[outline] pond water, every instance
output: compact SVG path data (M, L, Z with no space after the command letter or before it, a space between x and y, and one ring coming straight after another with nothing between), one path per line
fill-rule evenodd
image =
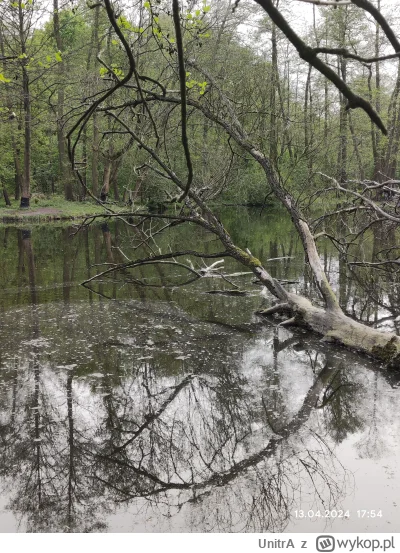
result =
M98 224L76 234L74 227L38 226L22 229L0 228L0 532L299 532L400 532L400 375L354 353L321 342L319 338L303 330L278 327L279 320L264 322L254 313L274 302L249 274L222 278L205 278L180 286L194 275L182 267L161 264L101 278L84 288L80 283L126 258L142 258L151 251L200 248L209 254L220 250L213 237L190 226L172 228L160 235L158 245L149 239L141 246L146 230L118 223ZM242 209L220 213L235 241L266 262L272 274L300 293L314 294L304 266L304 257L289 220L281 211L261 213ZM369 295L356 277L352 279L335 251L328 244L322 247L326 269L347 309L380 326L396 325L389 305L398 306L395 290L383 292L369 276ZM224 273L240 273L244 269L225 259ZM243 295L209 294L234 287L247 292ZM373 246L367 241L361 246L368 252ZM187 265L189 256L180 258Z

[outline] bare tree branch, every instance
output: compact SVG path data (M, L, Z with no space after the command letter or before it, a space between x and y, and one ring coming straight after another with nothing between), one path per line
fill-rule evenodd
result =
M267 13L280 30L282 31L298 52L299 56L332 82L348 101L347 109L351 109L360 108L364 110L372 121L379 127L383 134L387 135L387 130L379 115L368 101L361 97L355 94L333 69L318 58L316 50L305 43L296 33L289 24L280 11L276 8L271 0L255 0ZM353 3L360 2L365 2L369 4L366 0L354 0ZM400 51L400 46L394 50Z
M193 169L189 147L187 132L187 115L186 92L186 73L184 59L183 43L180 20L180 12L178 0L173 0L172 4L173 10L173 18L175 30L178 54L179 76L181 100L181 139L184 150L188 172L187 182L183 193L179 199L179 201L183 201L188 194L193 178Z

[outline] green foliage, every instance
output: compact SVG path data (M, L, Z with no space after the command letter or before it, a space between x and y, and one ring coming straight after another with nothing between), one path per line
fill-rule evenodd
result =
M315 72L311 73L311 100L305 103L304 66L296 76L297 67L281 48L278 52L278 68L274 67L270 45L272 26L267 18L253 35L250 29L244 42L239 22L224 3L199 0L180 13L186 61L186 86L189 99L202 102L230 125L236 125L235 117L249 135L249 139L268 155L285 185L304 202L323 186L318 171L336 176L340 168L338 154L341 143L339 97L337 91ZM53 21L40 22L29 36L28 47L15 61L0 68L0 177L11 195L15 186L14 152L18 151L19 161L23 166L23 97L21 93L21 68L29 72L32 102L32 191L46 193L62 191L57 125L66 133L93 100L128 73L128 60L118 37L111 29L104 10L100 8L96 24L95 11L79 6L59 11L62 52L54 39ZM263 171L238 147L228 143L226 131L214 122L208 121L189 106L188 136L194 170L194 186L206 190L204 198L232 203L261 205L269 191ZM92 119L88 122L76 148L76 160L90 189L92 185L94 151L98 148L98 172L100 188L107 157L122 152L116 163L116 185L110 184L110 195L116 193L127 200L130 194L144 200L164 200L176 194L176 188L171 181L148 169L149 156L106 112L101 110L95 117L100 143L96 145ZM176 71L177 54L175 33L169 6L161 2L144 2L142 12L126 7L118 13L118 25L131 45L136 59L140 85L147 94L164 94L159 82L174 95L180 89ZM150 148L159 148L161 157L179 177L185 180L187 169L181 141L179 109L162 103L149 102L148 106L122 110L120 116L125 125L135 130ZM374 30L356 7L324 11L307 41L311 43L316 38L336 46L345 45L362 53L370 47L362 37L373 36ZM346 169L348 178L373 177L375 162L372 153L371 123L363 112L358 110L346 114ZM383 118L387 119L393 85L388 78L382 78L379 91L363 66L348 65L347 80L355 92L379 104ZM117 105L141 97L136 80L132 79L129 89L117 91L108 101ZM59 122L57 99L61 86L64 94L65 111ZM389 139L378 136L377 141L382 157L388 148ZM14 49L18 50L18 36L14 36ZM11 112L17 114L14 122L8 119ZM75 181L75 195L82 193ZM399 108L396 104L392 117L396 117ZM159 144L153 131L156 124ZM99 42L95 43L94 24ZM32 9L28 1L24 10Z
M186 86L189 90L195 88L193 87L198 87L200 95L204 95L206 90L207 85L207 81L199 82L194 79L189 79L191 80L186 81ZM186 78L190 77L191 73L192 72L186 72Z

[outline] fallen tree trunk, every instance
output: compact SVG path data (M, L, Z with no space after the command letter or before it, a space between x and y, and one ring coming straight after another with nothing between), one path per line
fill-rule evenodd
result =
M286 290L279 280L273 278L259 260L250 253L236 246L222 224L212 213L208 212L205 217L195 213L190 216L162 214L152 216L156 218L185 221L194 223L206 229L216 235L225 247L225 251L214 254L209 254L188 250L157 255L152 255L143 259L137 259L121 264L117 264L92 277L82 284L86 285L96 279L117 271L124 271L128 269L157 263L166 259L175 260L178 256L213 257L231 257L250 270L279 302L275 305L257 314L267 316L277 313L285 314L287 318L281 325L288 322L292 325L308 328L322 336L323 340L339 344L368 355L391 368L400 369L400 339L397 335L371 328L347 316L342 310L338 304L327 280L326 284L331 302L325 308L313 305L309 299ZM148 213L136 212L129 217L148 219ZM313 267L318 266L319 256L313 260ZM197 199L194 192L190 190L189 195L191 199ZM124 214L117 214L119 218ZM197 276L201 278L200 272ZM313 253L312 248L309 252Z
M302 242L307 261L312 271L314 278L327 308L316 307L306 298L286 291L280 283L273 279L259 261L241 250L239 256L237 247L232 249L232 256L245 265L251 268L258 278L270 291L276 298L283 302L283 311L291 311L291 316L296 324L306 326L321 335L323 339L338 343L355 350L362 352L375 358L392 368L400 369L400 338L395 334L374 329L356 321L346 315L341 309L337 298L330 285L319 256L314 238L307 222L290 193L282 187L269 159L250 142L247 135L236 119L234 126L220 120L219 116L200 106L196 103L198 108L208 117L223 127L231 137L261 165L265 173L269 184L275 196L279 200L289 213ZM229 250L229 245L225 244Z
M397 335L371 328L347 316L338 305L333 304L324 308L313 305L307 298L287 291L279 282L271 277L260 261L246 252L235 247L231 248L226 244L232 256L244 265L250 268L257 277L280 302L264 314L268 315L276 312L285 313L290 319L294 319L293 324L306 327L321 335L324 340L340 344L373 357L391 368L400 369L400 339Z
M279 307L291 315L290 322L310 328L321 335L326 340L334 341L372 356L391 367L400 369L400 339L396 335L370 328L345 315L328 280L318 253L314 237L306 220L293 197L282 185L269 160L250 139L241 124L231 102L207 72L190 62L192 67L206 76L208 85L219 95L218 110L213 109L209 94L200 101L182 96L168 96L165 88L162 95L142 90L137 75L134 55L116 21L110 0L105 0L108 17L127 54L130 66L130 73L94 103L72 128L74 132L79 125L84 126L92 113L98 109L114 119L130 136L129 145L135 142L148 153L160 169L154 169L178 188L180 200L186 199L178 216L157 216L182 222L189 221L201 226L217 236L225 248L223 255L229 255L253 272L257 277L281 303ZM199 194L194 191L189 177L186 183L178 177L169 164L161 158L158 152L158 138L156 147L152 147L121 116L122 108L144 106L150 115L148 104L152 102L169 103L179 105L190 105L219 126L246 152L262 167L271 190L289 213L303 245L305 255L326 308L314 306L307 298L289 292L275 279L268 272L258 259L235 245L225 228ZM140 92L139 97L117 106L99 107L118 88L124 86L132 75L136 75L136 84ZM167 256L154 255L142 260L138 260L114 266L101 274L144 264L156 263ZM359 103L360 99L336 82L336 74L319 69L321 73L327 75L343 93L348 92L347 97L351 103L350 107L366 106ZM264 6L271 17L277 11L269 2L257 2ZM138 217L148 218L149 214L135 213L128 214L133 218ZM75 143L69 150L73 164ZM183 60L179 58L179 68L183 71ZM181 89L185 90L182 76ZM186 153L187 145L182 138Z
M235 245L226 229L208 206L193 190L189 190L187 204L190 210L190 215L169 216L162 214L154 217L175 219L194 223L206 229L217 236L226 249L226 255L230 256L252 271L260 282L283 304L282 310L289 313L291 322L311 329L321 335L326 340L332 341L371 356L390 367L400 369L400 338L393 334L371 328L348 317L341 309L337 298L330 285L317 250L314 238L307 222L290 193L283 188L275 174L269 161L262 153L249 142L243 131L237 132L238 126L232 127L224 123L224 127L228 132L263 168L270 186L277 197L289 213L301 239L305 254L322 298L325 304L325 308L314 306L307 298L288 292L279 282L270 275L259 259ZM124 125L134 138L153 158L180 189L184 191L185 185L177 176L141 138L128 127ZM137 266L139 262L134 262L115 266L106 272ZM129 216L148 218L148 213L143 214L137 212ZM141 262L148 264L152 262L152 256ZM220 123L219 118L213 115L213 119ZM116 120L122 123L118 116L114 116Z

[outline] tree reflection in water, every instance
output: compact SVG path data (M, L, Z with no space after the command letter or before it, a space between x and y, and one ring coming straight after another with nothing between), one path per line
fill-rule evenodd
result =
M293 415L285 412L288 397L272 398L280 383L273 385L266 379L261 398L240 370L240 358L226 368L215 358L213 368L191 361L184 367L192 369L181 376L162 376L154 359L135 360L131 370L120 379L121 366L112 369L104 361L101 383L97 374L88 381L78 375L77 364L65 367L63 372L55 374L40 352L40 339L35 333L31 355L21 361L17 371L10 366L3 379L1 434L0 474L11 495L9 506L21 519L29 531L99 531L106 528L106 517L119 503L146 502L153 516L173 517L183 510L196 528L214 531L283 531L300 496L311 498L319 508L339 505L346 493L349 476L337 461L325 434L335 434L335 428L357 429L361 422L348 414L354 400L351 384L344 383L340 365L333 359L304 347L303 362L313 354L315 377ZM285 349L285 343L275 335L273 342L273 364ZM317 425L313 424L320 408L324 414ZM273 407L274 418L272 422L268 405ZM227 355L227 346L220 350L222 356Z
M380 401L382 389L398 386L399 377L392 373L384 373L348 353L343 353L304 334L270 327L249 333L246 325L230 325L228 317L222 325L210 302L209 323L193 318L171 301L150 303L144 296L133 302L70 302L75 256L73 249L64 248L62 302L40 302L41 291L36 284L34 245L28 232L19 236L18 287L29 291L29 305L1 313L0 447L0 483L3 495L8 495L8 508L17 516L22 529L30 531L106 531L114 512L119 514L125 506L136 511L141 530L146 529L146 519L159 531L166 519L174 529L213 531L283 531L296 510L305 504L314 509L340 508L352 487L352 475L335 457L335 447L357 432L361 437L356 445L362 457L374 458L385 446L385 438L379 431L384 413Z

